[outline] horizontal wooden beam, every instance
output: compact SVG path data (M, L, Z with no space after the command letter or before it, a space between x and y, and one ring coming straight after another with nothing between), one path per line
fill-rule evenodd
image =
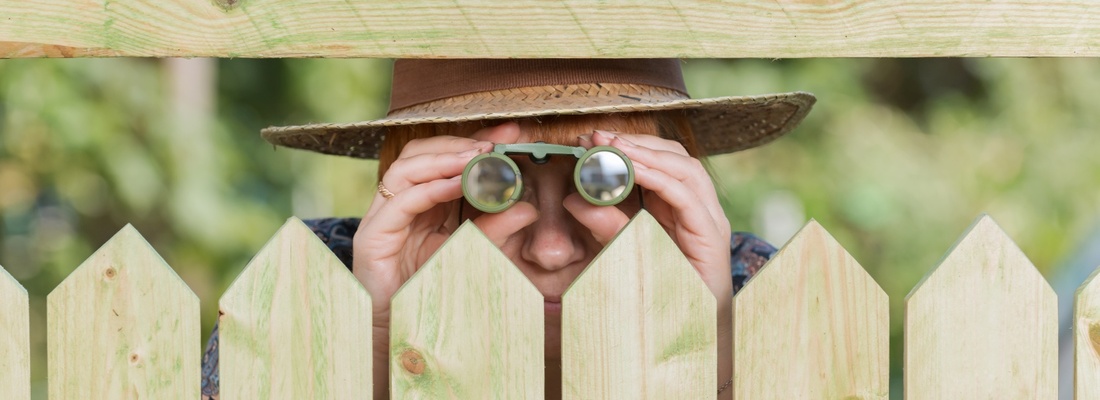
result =
M849 0L826 1L760 0L682 0L661 2L649 0L511 0L413 0L393 1L343 0L38 0L0 2L0 57L386 57L525 57L536 58L565 57L749 57L772 58L819 57L1033 56L1100 56L1100 2L1093 0L924 0L902 1Z

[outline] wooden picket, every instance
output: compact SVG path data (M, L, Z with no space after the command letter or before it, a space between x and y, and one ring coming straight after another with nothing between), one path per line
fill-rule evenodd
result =
M74 0L0 1L0 57L396 57L541 58L564 57L749 57L772 58L813 57L1024 56L1100 56L1100 9L1092 0L950 0L875 1L871 0L803 1L744 0L734 1L682 0L671 2L624 0L513 0L506 3L488 0L415 0L391 1L303 0L117 0L97 2Z
M643 211L609 244L564 296L562 328L563 391L566 398L710 398L716 386L716 302L691 266L652 217ZM980 217L907 298L905 321L905 399L955 398L1053 399L1056 394L1056 300L1049 286L1006 234L988 217ZM881 399L887 398L888 316L885 294L850 255L816 222L810 221L734 298L734 398ZM307 227L292 217L245 269L221 298L221 391L223 399L316 398L367 398L371 392L371 300L361 285ZM543 398L543 299L531 284L472 224L465 224L393 298L391 382L394 398ZM49 396L56 399L198 398L198 300L133 227L127 226L83 263L48 296ZM29 399L27 293L6 272L0 275L0 298L7 308L0 320L5 339L0 343L0 391L5 399ZM1096 399L1100 388L1100 268L1078 290L1075 315L1076 399Z
M562 332L562 365L563 399L702 399L714 396L717 385L716 299L664 229L649 213L643 210L605 248L567 290L563 297Z
M48 382L49 399L193 399L199 397L200 340L199 299L131 225L127 225L76 269L47 296Z
M1077 399L1100 399L1100 277L1100 266L1084 282L1077 290L1073 323L1074 333L1075 361L1074 359L1075 393Z
M338 399L367 398L372 391L372 348L371 301L365 289L309 228L296 218L290 218L230 286L219 301L220 367L221 395L226 399Z
M29 301L27 291L0 265L0 319L0 326L4 331L0 338L0 398L14 400L30 400L29 311Z
M887 295L846 250L815 221L809 221L734 298L734 399L888 399L889 393L889 304Z
M390 329L390 367L391 397L397 399L542 399L544 395L544 312L543 297L529 280L472 223L468 222L459 228L408 282L392 298Z
M907 297L905 323L905 396L906 400L939 399L1053 399L1057 397L1058 320L1056 295L1049 285L1017 246L989 216L981 216L968 230L935 269L926 275Z

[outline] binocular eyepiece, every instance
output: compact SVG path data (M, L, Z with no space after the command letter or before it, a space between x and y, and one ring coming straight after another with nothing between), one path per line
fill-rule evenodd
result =
M632 163L620 150L609 146L597 146L590 149L542 143L525 143L521 144L496 144L492 152L476 156L467 165L462 176L462 189L465 200L478 210L489 213L503 212L522 197L523 180L518 167L509 155L527 154L535 165L545 164L551 155L572 155L578 160L572 177L578 193L590 203L601 206L616 205L628 197L634 185L634 173Z

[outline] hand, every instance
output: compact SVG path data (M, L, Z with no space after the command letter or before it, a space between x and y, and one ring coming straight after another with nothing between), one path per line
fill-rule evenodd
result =
M411 277L444 242L457 227L456 200L462 196L461 175L467 163L478 154L492 150L493 143L515 143L521 131L516 123L506 123L493 127L483 128L468 138L440 136L410 141L381 179L383 185L395 195L388 199L379 194L375 196L353 239L353 273L372 296L373 316L375 398L388 398L388 359L390 310L391 298L398 288ZM539 215L531 204L520 202L502 213L482 215L472 221L499 247L506 238L534 221Z
M636 184L645 190L645 207L664 228L715 296L717 301L717 382L724 383L732 374L732 285L730 261L730 225L719 203L715 189L709 175L699 160L690 156L680 143L650 135L634 135L597 131L593 134L581 136L581 144L587 148L599 145L612 146L622 151L633 163ZM617 207L598 207L587 202L575 192L564 199L563 205L578 221L592 232L594 238L604 246L629 222L630 217ZM726 390L719 398L730 399L733 392Z
M646 189L645 207L663 227L700 275L717 299L727 301L732 298L732 287L729 246L731 233L729 223L719 203L715 189L709 175L699 160L688 155L686 149L677 142L650 135L636 135L598 131L593 134L581 136L581 145L589 148L600 145L612 146L622 151L634 164L636 185ZM564 205L577 220L590 229L595 239L605 246L629 221L630 217L616 207L600 207L592 205L576 194L572 194L564 200Z

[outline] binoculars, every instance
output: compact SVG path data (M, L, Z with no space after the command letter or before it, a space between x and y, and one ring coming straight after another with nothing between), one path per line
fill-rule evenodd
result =
M605 206L618 204L630 194L634 185L634 173L632 163L620 150L609 146L597 146L590 149L537 142L517 144L496 144L491 152L476 156L465 167L462 177L462 189L465 200L481 212L494 213L505 211L522 196L523 180L519 168L510 155L527 154L535 164L545 164L551 155L571 155L577 159L573 175L573 180L578 193L591 204Z

